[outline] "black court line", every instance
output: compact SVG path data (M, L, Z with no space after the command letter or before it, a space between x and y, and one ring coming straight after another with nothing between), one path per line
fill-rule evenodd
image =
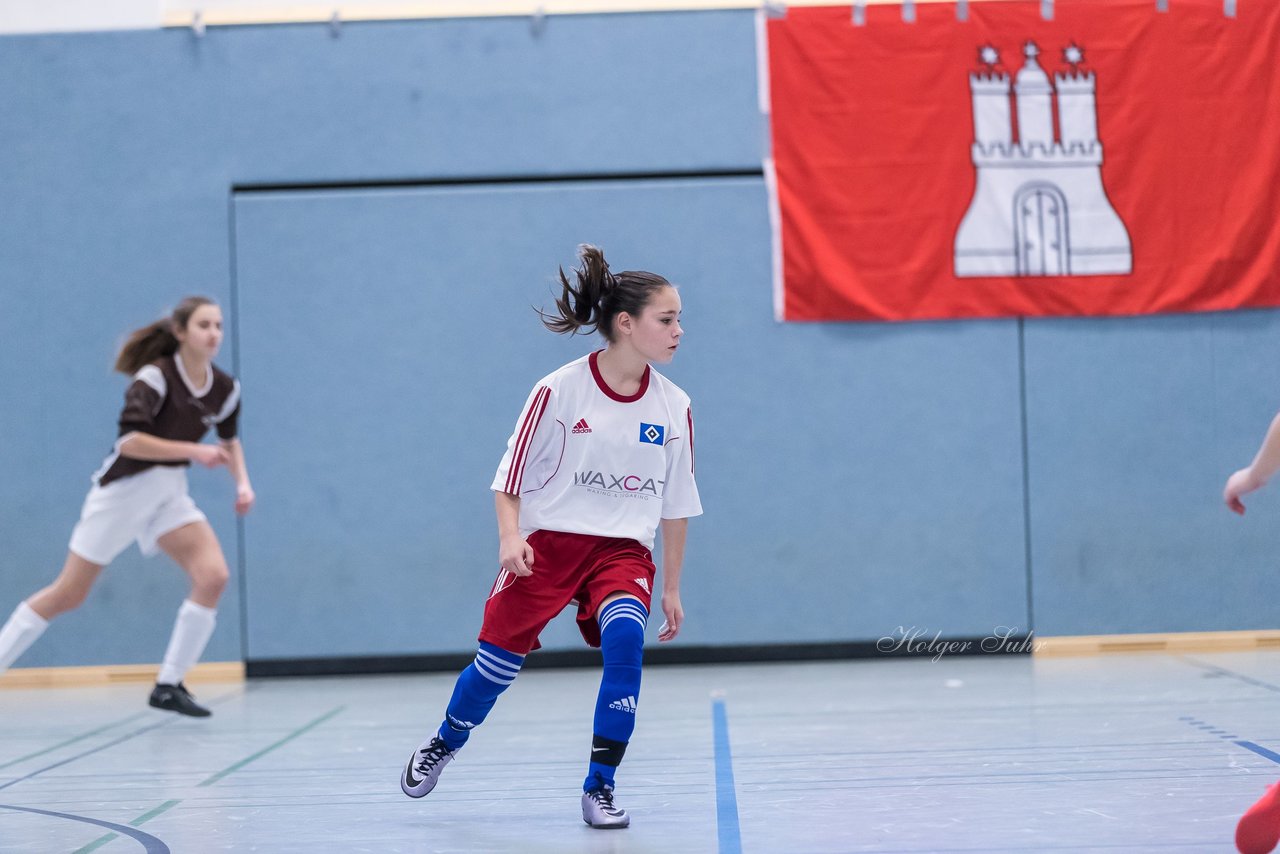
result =
M302 192L383 189L545 184L589 183L628 181L653 181L740 178L763 178L763 169L759 167L692 170L628 171L589 173L572 173L481 175L426 178L355 180L320 182L253 182L237 183L232 186L232 194L254 194L284 192Z
M108 828L116 833L128 836L139 842L149 854L170 854L170 848L161 840L144 832L125 826L106 821L68 813L62 813L27 807L0 804L0 809L5 809L76 821Z
M1174 657L1195 667L1220 676L1227 676L1242 682L1274 692L1280 693L1280 686L1239 673L1216 665L1198 661L1186 656L1179 655Z
M73 737L51 746L0 764L0 770L22 762L57 750L61 748L130 722L144 716L147 712L140 712L124 719L105 725Z
M170 800L136 818L130 822L130 826L137 827L158 815L181 803L181 800ZM76 850L73 854L89 854L119 837L117 833L109 833L86 845Z
M0 785L0 790L4 789L33 778L48 771L64 766L122 743L142 734L176 723L183 718L176 714L168 714L166 719L139 729L118 738L95 747L78 753L71 757L44 767ZM209 703L215 705L231 698L236 693L234 692ZM122 721L103 727L98 732L140 716L135 715Z
M80 752L69 758L44 767L23 776L0 785L0 790L4 789L33 778L48 771L67 765L127 741L137 736L169 725L176 722L176 718L172 720L166 720L142 728L91 749Z
M232 773L305 733L335 716L345 709L345 706L340 706L299 728L284 738L216 773L198 784L197 787L209 786ZM182 799L174 799L165 802L131 821L132 826L138 826L182 803ZM116 838L116 834L107 834L77 850L73 854L89 854Z

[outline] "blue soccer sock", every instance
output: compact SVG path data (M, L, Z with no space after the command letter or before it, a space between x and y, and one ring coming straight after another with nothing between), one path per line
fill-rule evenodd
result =
M623 597L610 603L599 613L603 670L594 719L592 753L588 774L584 782L584 791L590 791L604 785L613 787L615 771L622 759L635 726L635 717L641 682L644 633L648 612L638 600Z
M482 723L500 695L514 680L520 671L524 657L481 641L476 658L459 676L447 708L446 716L437 733L451 750L457 750L465 744L472 729Z

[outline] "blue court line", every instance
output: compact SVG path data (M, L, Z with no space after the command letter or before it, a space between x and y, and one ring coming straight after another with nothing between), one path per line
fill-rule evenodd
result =
M726 710L724 700L717 698L712 701L716 789L716 794L719 854L741 854L741 841Z
M77 821L103 827L132 838L142 844L147 854L171 854L170 849L163 841L144 832L125 826L102 820L66 813L62 813L27 807L0 804L0 809L6 809Z
M1221 738L1253 752L1275 763L1280 765L1280 754L1253 742L1245 740L1240 740L1237 736L1228 734L1222 730L1207 724L1193 716L1180 716L1179 721L1199 729L1211 728L1211 732Z
M1280 755L1266 748L1249 741L1239 740L1234 743L1251 751L1275 763L1280 764Z

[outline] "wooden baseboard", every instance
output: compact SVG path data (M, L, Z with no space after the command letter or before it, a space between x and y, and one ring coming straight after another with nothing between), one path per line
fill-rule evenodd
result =
M1242 631L1200 632L1043 637L1036 637L1033 642L1033 654L1039 657L1058 657L1141 652L1176 653L1280 650L1280 630L1251 630Z
M154 683L159 670L159 665L106 665L90 666L12 669L0 675L0 689L98 686L107 684L128 683ZM244 662L211 662L197 664L183 679L188 684L243 681L245 677Z
M1280 650L1280 630L1237 631L1035 637L1022 641L1036 657L1065 657L1137 652L1179 653ZM12 669L0 675L0 690L7 689L89 686L124 683L151 683L155 681L160 665L116 665ZM245 681L247 668L243 662L210 662L198 664L187 674L184 681L191 684ZM384 672L375 668L337 670L332 672ZM862 657L845 651L843 655L828 655L823 658ZM706 661L740 660L718 658L712 655ZM765 656L759 660L774 660Z

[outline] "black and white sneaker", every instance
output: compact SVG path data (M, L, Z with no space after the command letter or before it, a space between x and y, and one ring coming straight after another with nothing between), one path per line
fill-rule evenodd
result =
M624 810L615 805L613 798L613 788L605 785L582 794L582 812L584 822L594 828L607 829L629 827L629 816Z
M418 747L411 756L402 775L401 782L402 791L409 797L420 798L428 794L435 786L444 767L456 756L456 752L449 749L437 735Z
M193 697L181 682L175 685L157 683L152 692L149 699L149 706L156 708L166 710L193 717L207 717L211 715L211 711L195 702Z

